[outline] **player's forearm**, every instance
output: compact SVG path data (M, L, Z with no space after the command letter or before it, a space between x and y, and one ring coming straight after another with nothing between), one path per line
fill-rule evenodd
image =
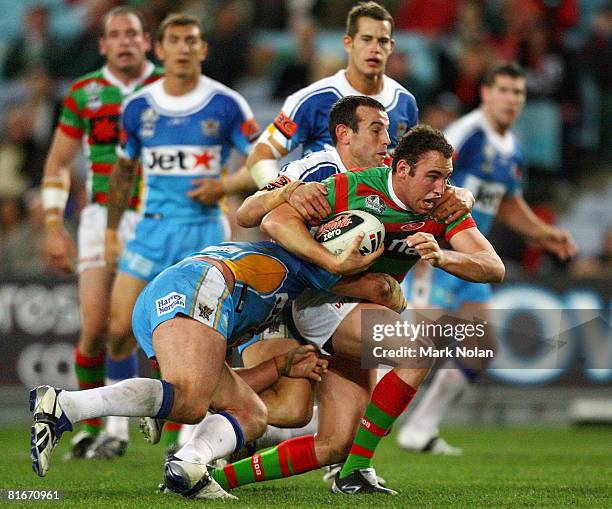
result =
M269 191L262 191L246 198L236 213L237 222L241 226L246 228L258 226L260 225L265 215L277 207L289 201L290 197L297 187L303 184L301 181L293 181L283 187Z
M266 205L266 194L274 195L270 199L280 199L282 195L282 189L277 189L268 193L260 193L247 197L236 212L236 220L241 227L247 228L259 226L264 217L273 208L269 208Z
M337 294L360 299L384 306L395 311L400 312L406 307L406 301L402 294L400 285L393 277L387 274L377 273L364 273L354 276L344 277L332 288L332 292Z
M450 250L442 250L443 256L439 267L447 272L467 281L484 283L489 282L493 282L498 283L503 281L505 274L505 268L503 263L497 255L488 251L484 251L468 254Z
M236 369L237 374L257 393L261 392L275 383L280 378L274 357L253 367Z
M57 129L43 170L42 187L42 203L46 221L49 225L50 223L59 224L63 223L64 210L68 199L70 188L70 184L71 164L79 148L79 140L69 137Z
M548 228L548 225L537 216L522 197L511 197L502 201L499 208L497 217L508 227L515 232L531 240L539 240Z
M222 181L223 190L225 195L248 194L255 192L257 188L247 167L243 165L233 174L223 178Z
M129 205L129 200L134 182L138 163L137 160L125 159L120 158L114 167L110 177L108 197L108 208L107 229L117 229L122 215Z
M277 177L279 172L276 160L283 156L277 149L273 150L271 146L263 142L257 142L248 157L246 162L246 166L257 188L262 188ZM266 135L265 131L262 136Z
M305 224L294 208L287 204L283 204L266 215L261 222L261 227L262 231L278 242L289 251L304 260L317 265L331 272L335 273L334 262L336 257L312 238Z

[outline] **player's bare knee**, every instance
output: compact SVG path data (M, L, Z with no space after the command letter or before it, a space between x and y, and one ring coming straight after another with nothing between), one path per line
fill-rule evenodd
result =
M286 415L287 423L284 427L298 428L306 426L312 419L313 413L313 407L312 402L309 398L304 401L294 401L290 406Z

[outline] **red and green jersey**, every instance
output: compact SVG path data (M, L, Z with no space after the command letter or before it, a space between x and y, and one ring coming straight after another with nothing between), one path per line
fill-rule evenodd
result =
M391 185L392 171L390 167L361 169L337 174L323 181L328 193L327 198L334 214L351 210L361 210L376 216L385 226L385 250L379 259L370 267L369 272L377 272L388 273L400 281L418 260L419 256L414 248L410 248L404 241L407 236L419 232L429 233L438 238L443 238L448 241L457 233L468 228L477 227L469 213L449 225L435 221L427 215L418 214L408 209L396 196Z
M127 86L118 81L105 66L80 78L74 83L65 99L58 126L68 136L83 140L89 165L88 180L88 189L89 203L107 204L110 174L117 159L116 148L119 139L120 113L123 99L132 92L159 79L165 71L148 62L141 78ZM140 178L134 185L130 201L130 208L135 209L139 204Z

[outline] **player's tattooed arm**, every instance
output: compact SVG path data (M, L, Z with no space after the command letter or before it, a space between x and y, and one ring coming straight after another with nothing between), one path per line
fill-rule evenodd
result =
M106 232L105 239L105 259L109 268L113 268L120 254L121 247L117 231L123 212L128 208L131 192L137 172L138 166L138 159L129 159L119 158L113 169L110 178L108 198L108 211Z

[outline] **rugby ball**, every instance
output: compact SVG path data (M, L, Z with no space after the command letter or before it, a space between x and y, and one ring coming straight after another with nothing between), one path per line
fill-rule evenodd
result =
M364 256L377 250L384 241L385 233L384 225L374 216L366 212L358 210L348 210L348 211L337 214L319 226L314 235L314 239L335 255L339 254L350 245L354 238L361 232L366 233L359 247L360 253Z

